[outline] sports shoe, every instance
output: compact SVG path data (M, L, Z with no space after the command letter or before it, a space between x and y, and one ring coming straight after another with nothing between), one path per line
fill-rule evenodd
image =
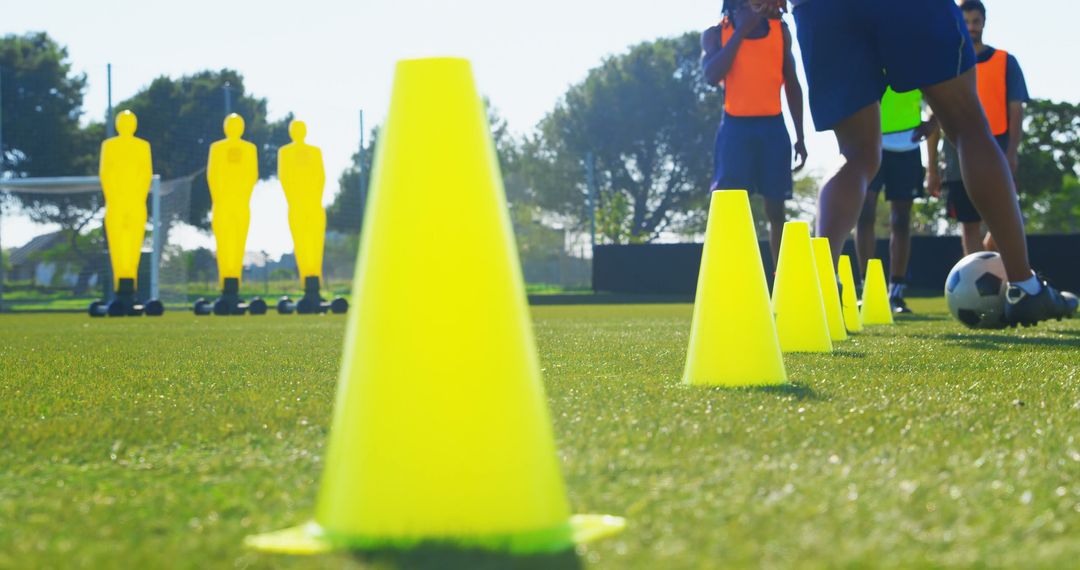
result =
M906 302L902 296L896 295L890 297L890 304L895 314L910 314L914 312L906 305Z
M1062 293L1055 289L1043 278L1039 275L1039 280L1042 287L1039 293L1035 295L1031 295L1018 286L1010 284L1007 290L1004 320L1005 324L1012 327L1022 325L1026 327L1035 325L1039 322L1052 319L1059 320L1071 317L1077 313L1078 301L1076 296L1070 293Z

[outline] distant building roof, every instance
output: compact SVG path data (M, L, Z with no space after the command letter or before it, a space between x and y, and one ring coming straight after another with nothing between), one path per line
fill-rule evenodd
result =
M31 256L38 252L46 251L64 240L64 234L60 231L41 235L34 238L22 246L13 250L10 255L9 260L12 266L20 265L29 261Z

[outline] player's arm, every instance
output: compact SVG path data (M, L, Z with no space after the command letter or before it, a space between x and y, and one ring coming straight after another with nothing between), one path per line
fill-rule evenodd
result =
M940 128L934 128L928 135L926 139L928 155L927 174L927 189L930 195L934 197L940 197L942 184L940 175L939 158L939 150L941 139L941 132Z
M735 20L739 23L727 44L723 45L721 29L718 25L706 30L702 37L703 58L702 63L706 80L711 85L716 85L724 79L731 68L742 42L749 33L761 24L763 16L744 6L738 10Z
M1010 54L1007 59L1006 78L1009 143L1006 152L1006 159L1015 178L1019 165L1018 150L1023 134L1024 104L1029 98L1026 82L1023 72L1016 58Z
M1021 101L1010 101L1008 104L1009 138L1009 142L1006 155L1011 171L1014 177L1017 173L1019 164L1018 155L1018 148L1023 136L1022 124L1024 116L1024 103Z
M804 100L803 91L797 75L795 62L792 52L792 37L786 24L782 26L784 45L784 60L783 69L785 94L796 133L796 140L794 144L794 150L797 162L793 171L798 172L805 166L808 155L804 138Z

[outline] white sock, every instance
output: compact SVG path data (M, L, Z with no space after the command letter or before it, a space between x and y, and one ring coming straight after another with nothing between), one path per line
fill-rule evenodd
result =
M1020 288L1030 295L1036 295L1042 290L1042 286L1037 277L1033 274L1029 279L1022 281L1009 283Z

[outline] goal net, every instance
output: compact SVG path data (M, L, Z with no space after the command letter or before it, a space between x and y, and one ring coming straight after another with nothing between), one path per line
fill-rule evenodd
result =
M112 295L112 277L104 226L104 200L99 179L93 176L78 177L14 178L0 179L0 311L82 311L94 300L109 300ZM139 267L139 298L159 298L170 308L186 308L189 303L188 287L195 264L192 241L200 232L186 223L190 207L192 180L201 173L165 180L155 175L148 203L148 224Z

